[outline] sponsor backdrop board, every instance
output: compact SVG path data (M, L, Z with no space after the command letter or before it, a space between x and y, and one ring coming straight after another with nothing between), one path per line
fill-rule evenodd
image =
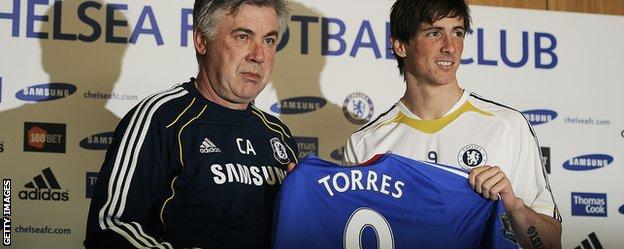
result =
M3 212L4 222L10 221L12 246L16 248L80 248L84 239L85 221L92 187L115 126L127 111L149 94L185 81L197 73L191 38L191 1L52 1L0 0L0 157L0 177L4 179L3 189L11 188L10 213ZM533 124L540 140L554 194L564 220L563 243L565 248L589 245L595 248L623 248L624 242L618 236L624 228L624 194L620 185L624 170L624 115L622 111L624 84L618 74L624 54L624 36L619 32L624 25L624 17L579 14L473 6L474 30L467 38L459 78L462 86L522 111ZM292 2L293 15L288 36L282 40L271 83L255 102L257 106L280 117L290 126L302 155L317 154L322 158L338 162L342 156L341 147L349 133L390 107L402 94L404 86L388 48L388 13L391 1L301 1Z

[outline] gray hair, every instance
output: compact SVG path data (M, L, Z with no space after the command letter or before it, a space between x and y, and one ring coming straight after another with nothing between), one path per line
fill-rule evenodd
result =
M257 6L267 6L271 7L275 10L278 17L278 31L281 36L284 33L287 27L290 17L289 9L285 0L195 0L193 12L193 27L201 30L201 31L208 40L212 40L215 35L217 27L225 14L234 14L238 11L239 8L245 4L249 4Z

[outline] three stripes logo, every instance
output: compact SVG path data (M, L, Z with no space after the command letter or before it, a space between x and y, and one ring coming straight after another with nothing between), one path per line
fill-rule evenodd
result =
M575 247L575 249L603 249L603 248L595 233L596 232L593 232L589 234L587 239L585 239L582 241L580 246Z
M204 139L201 145L200 146L199 151L204 154L211 153L221 152L221 150L211 141L207 138L204 138Z
M23 186L27 189L19 192L18 197L23 200L33 200L56 201L69 201L69 195L68 190L61 191L61 187L58 181L54 175L51 169L49 167L42 170L42 173L32 178L34 179Z

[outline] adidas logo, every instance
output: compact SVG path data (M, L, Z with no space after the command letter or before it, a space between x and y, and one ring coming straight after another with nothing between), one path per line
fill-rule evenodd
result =
M19 192L18 197L23 200L34 200L57 201L69 201L69 194L67 190L63 192L60 191L61 187L56 178L49 167L43 170L42 169L42 174L35 176L32 181L23 186L28 190L23 190Z
M204 140L200 146L200 147L199 151L204 154L211 153L221 152L221 150L212 142L207 138L204 138Z
M603 249L603 248L594 231L588 235L588 239L585 239L582 241L580 246L575 247L575 249ZM590 243L591 240L591 245ZM592 246L593 244L593 248Z

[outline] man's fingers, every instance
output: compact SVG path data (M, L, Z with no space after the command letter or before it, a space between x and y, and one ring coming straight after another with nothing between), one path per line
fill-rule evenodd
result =
M296 164L292 162L288 164L287 168L287 172L290 172L295 168Z
M474 185L470 185L479 193L483 193L483 183L498 173L501 170L497 167L488 167L487 169L475 175L474 180Z
M493 200L497 200L499 196L497 196L504 187L504 186L505 185L500 183L503 182L506 177L504 173L502 171L498 171L497 173L485 181L481 186L482 196L487 199Z
M476 177L481 173L491 168L490 166L481 166L483 167L479 167L472 169L469 173L469 185L474 189L475 189L476 181Z

